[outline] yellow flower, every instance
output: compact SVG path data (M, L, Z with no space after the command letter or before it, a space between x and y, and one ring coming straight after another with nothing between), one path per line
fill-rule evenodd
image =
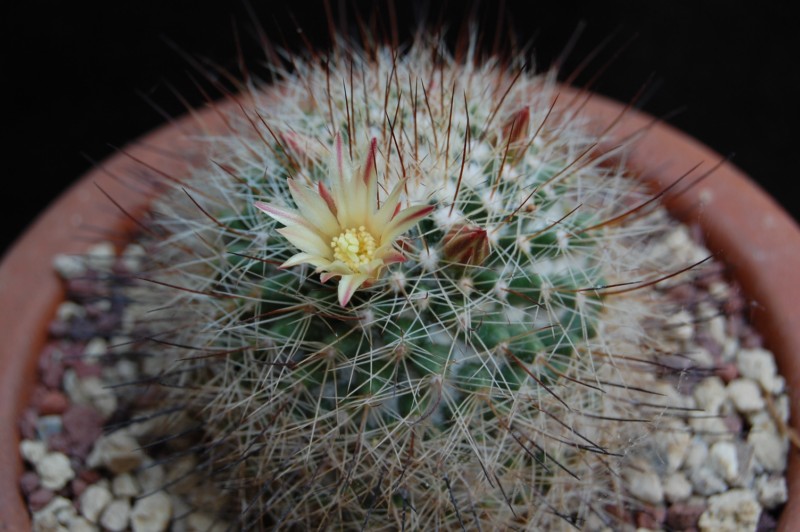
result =
M280 266L286 268L305 263L313 265L323 282L339 276L338 297L341 306L346 306L356 289L370 284L381 275L383 267L392 263L405 261L404 257L393 245L397 238L433 210L433 206L419 205L400 210L400 196L405 182L398 183L382 203L378 204L377 174L375 169L376 139L372 140L369 152L360 175L356 175L344 156L341 138L337 136L329 170L331 191L320 181L316 190L297 183L294 179L288 178L289 191L296 205L296 210L256 201L255 206L285 226L277 231L301 251Z

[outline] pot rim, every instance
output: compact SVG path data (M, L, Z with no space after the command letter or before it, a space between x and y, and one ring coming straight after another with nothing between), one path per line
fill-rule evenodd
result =
M0 530L29 530L30 518L17 483L23 467L19 454L18 420L28 403L40 352L45 343L48 324L64 295L62 284L52 268L54 255L85 252L86 240L74 237L91 224L117 236L131 233L134 226L131 218L142 212L158 190L163 174L177 176L204 160L192 138L225 130L224 112L236 112L238 103L230 100L210 105L171 122L133 142L79 179L36 220L6 253L0 264L0 384ZM753 305L751 319L771 350L790 391L800 388L800 342L800 313L795 310L800 297L800 227L780 206L740 170L700 142L646 114L599 95L562 86L556 107L561 110L579 110L580 115L591 119L591 127L603 135L602 147L613 150L626 143L625 164L656 190L662 190L699 162L703 164L688 179L693 179L714 166L713 173L686 191L665 193L666 205L672 214L683 221L694 220L702 227L708 248L728 267ZM800 458L792 451L787 472L789 499L780 517L780 529L800 520ZM790 395L793 428L800 428L800 395ZM120 199L122 212L103 196ZM36 333L21 336L20 331Z

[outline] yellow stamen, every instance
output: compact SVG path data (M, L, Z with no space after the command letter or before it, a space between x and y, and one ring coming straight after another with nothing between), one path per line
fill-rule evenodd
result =
M374 237L368 232L364 226L347 229L338 236L333 238L331 245L334 252L334 258L344 263L355 272L359 272L359 266L367 264L375 258L374 256L377 245Z

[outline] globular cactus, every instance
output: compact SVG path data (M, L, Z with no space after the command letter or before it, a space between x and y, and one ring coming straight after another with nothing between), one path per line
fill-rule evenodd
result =
M636 503L619 480L627 459L663 411L647 388L648 374L665 345L653 332L664 317L665 299L651 286L689 263L656 247L672 225L649 191L628 175L618 153L602 151L600 138L589 133L580 109L583 96L562 96L553 75L532 75L520 64L471 56L458 61L421 37L406 49L338 47L327 59L296 60L268 86L250 90L225 112L230 133L209 138L209 164L180 179L180 189L156 202L144 244L150 262L133 294L140 313L137 330L146 331L150 370L161 385L158 411L202 427L198 466L226 496L223 518L245 528L292 527L299 529L552 529L613 524L616 509Z

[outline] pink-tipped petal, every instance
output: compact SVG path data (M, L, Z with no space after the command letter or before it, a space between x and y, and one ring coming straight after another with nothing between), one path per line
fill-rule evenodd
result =
M309 223L313 225L319 232L327 237L333 237L341 231L337 220L330 211L324 200L311 189L305 186L298 184L294 179L288 179L289 190L298 208L299 212L303 213Z
M368 275L358 274L356 275L345 275L340 279L338 287L338 297L340 306L345 307L348 303L357 289L368 279Z
M371 142L369 151L365 165L363 179L363 197L362 204L365 208L361 212L361 216L372 216L377 209L378 201L377 180L377 162L376 158L377 150L377 139L373 138Z
M417 205L419 206L410 207L402 211L385 227L381 236L381 242L392 242L401 234L412 227L431 212L436 207L431 205Z
M371 180L376 180L377 175L376 166L377 139L374 136L371 141L367 159L364 166L363 182L369 189Z
M292 209L284 208L269 204L256 201L254 206L274 219L285 226L293 226L298 225L306 227L311 227L311 224L298 212Z
M340 273L332 272L325 272L320 275L320 282L325 283L332 278L341 275Z
M400 263L405 262L407 259L403 254L398 251L393 250L385 255L383 259L384 264L389 265L389 264Z
M337 208L333 198L330 192L327 188L322 181L318 182L318 187L319 193L321 197L327 205L331 213L335 216L337 215Z

